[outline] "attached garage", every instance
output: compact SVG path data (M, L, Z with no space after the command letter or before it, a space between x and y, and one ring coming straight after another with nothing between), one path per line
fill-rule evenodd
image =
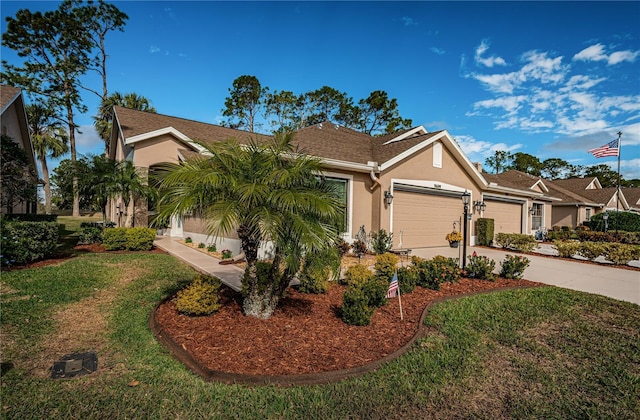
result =
M522 233L522 224L523 201L513 200L506 198L494 198L485 196L484 201L486 205L486 208L483 214L483 218L489 218L494 219L494 233Z
M460 193L440 191L424 188L406 186L395 184L394 189L392 228L394 235L394 247L398 247L400 240L400 232L402 232L403 247L408 248L448 246L445 236L452 230L455 221L457 229L461 230L459 223L462 218L463 206Z

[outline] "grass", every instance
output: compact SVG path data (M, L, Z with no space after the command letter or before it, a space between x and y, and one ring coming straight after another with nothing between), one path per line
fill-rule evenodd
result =
M204 382L171 357L153 337L147 326L148 315L158 300L180 287L194 275L192 269L163 254L84 254L57 266L2 273L2 334L2 362L14 364L2 377L2 417L10 419L37 418L321 418L522 418L637 418L640 406L640 307L598 296L549 287L493 293L442 303L433 308L427 320L431 333L404 356L365 376L327 385L284 388L269 386L255 388ZM76 347L85 344L98 345L100 372L67 380L53 380L29 370L30 359L50 355L49 366L65 352L96 349ZM106 322L95 340L85 343L71 337L68 344L55 342L74 324L68 322L79 307L98 307ZM128 386L134 379L138 386Z
M61 255L69 254L73 254L73 247L77 244L79 232L81 231L80 225L84 222L91 222L102 221L102 217L100 213L94 213L96 214L76 217L72 216L58 216L57 221L59 225L59 237L57 253Z

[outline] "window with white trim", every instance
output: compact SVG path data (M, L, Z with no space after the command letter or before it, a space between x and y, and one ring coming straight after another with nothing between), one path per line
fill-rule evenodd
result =
M340 228L342 233L347 232L348 228L348 179L337 178L331 177L327 177L326 180L329 185L331 185L334 190L337 194L339 198L340 202L343 207L343 223Z
M543 228L543 204L537 203L533 203L532 206L532 230L539 230L542 226Z

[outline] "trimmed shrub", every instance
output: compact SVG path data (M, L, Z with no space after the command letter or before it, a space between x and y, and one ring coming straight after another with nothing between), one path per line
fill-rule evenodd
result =
M299 290L304 293L325 293L329 286L329 281L336 278L339 274L340 270L340 260L339 251L335 248L327 248L325 250L307 255L299 276L300 284Z
M346 289L343 295L343 303L341 311L342 319L346 324L360 326L365 326L370 324L371 318L375 309L369 306L369 299L364 291L360 287L351 286Z
M625 244L631 244L640 245L640 232L625 232L619 231L616 236L617 236L618 242Z
M205 244L201 242L201 243L198 244L198 248L200 249L204 249L206 246Z
M103 245L107 251L121 250L125 250L127 242L126 231L129 228L123 227L117 228L111 228L103 230Z
M576 228L576 235L580 241L585 242L616 242L616 237L610 232L601 232L595 231L577 230Z
M108 228L103 231L103 244L106 250L110 251L119 250L128 250L133 251L148 250L152 249L156 234L156 231L150 228L140 227L126 228L128 227L120 227L118 228Z
M371 279L374 275L372 271L365 266L361 264L356 264L356 265L349 267L345 273L343 281L341 283L349 286L354 285L359 285L363 284Z
M417 267L413 266L407 267L402 267L398 269L398 281L401 294L405 294L410 293L414 290L418 282L419 276L419 271Z
M608 211L608 230L612 231L613 230L632 232L640 232L640 214L629 212L624 212ZM603 213L601 213L590 217L590 226L592 230L604 231L605 224L603 218Z
M185 243L192 243L192 238L190 237L186 237L185 239Z
M79 235L78 244L87 244L102 243L102 229L95 227L83 227Z
M186 315L195 316L210 315L219 309L220 305L218 301L218 290L220 286L220 281L212 277L199 274L194 279L191 284L184 289L178 292L176 298L176 307L178 311Z
M496 243L504 248L522 252L531 252L537 245L534 235L519 234L515 233L511 234L503 233L498 233L496 236Z
M634 245L623 244L615 243L611 243L604 246L604 256L607 260L612 262L618 265L627 265L631 261L640 259L640 246Z
M605 253L605 244L597 242L581 242L579 247L577 251L577 254L589 260L594 260Z
M133 251L140 251L142 250L147 251L153 249L153 242L156 236L156 232L153 228L139 227L134 227L130 228L127 228L126 235L126 249Z
M383 278L377 276L373 276L373 277L363 283L360 287L368 297L369 306L375 308L383 306L387 303L386 293L387 293L390 281Z
M580 247L580 243L576 241L566 241L554 240L553 245L558 252L560 257L568 258L572 258L578 251Z
M399 257L394 254L388 253L377 255L376 260L374 267L376 276L377 276L388 281L390 281L397 269L397 265L399 262Z
M458 266L458 260L453 258L448 258L441 256L437 256L430 260L413 259L415 265L419 274L418 279L418 285L429 289L438 290L440 289L440 284L444 282L455 282L459 280L461 276L461 270Z
M502 264L500 276L507 279L522 279L524 271L528 267L530 263L529 259L523 256L514 256L507 254Z
M492 244L494 236L494 219L488 218L479 218L476 222L476 232L478 244L482 246L489 246Z
M212 245L207 246L207 251L210 252L216 252L217 250L217 248L215 244L210 244Z
M7 221L1 218L0 223L1 238L0 236L0 261L3 266L18 265L27 264L53 255L57 247L58 235L58 223L52 222Z
M485 256L478 256L474 250L472 255L469 259L466 266L466 272L468 277L475 279L484 280L495 281L496 276L493 272L495 268L495 261Z
M393 233L388 233L383 229L381 229L377 232L372 233L372 240L371 244L373 249L376 254L384 254L388 252L392 248L393 238Z

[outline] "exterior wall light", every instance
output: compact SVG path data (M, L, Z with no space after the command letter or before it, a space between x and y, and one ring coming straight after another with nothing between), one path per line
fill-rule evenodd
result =
M387 206L390 206L392 202L394 197L390 191L384 191L384 201Z
M475 201L474 202L474 207L477 213L485 210L486 209L486 205L483 201L479 200Z

